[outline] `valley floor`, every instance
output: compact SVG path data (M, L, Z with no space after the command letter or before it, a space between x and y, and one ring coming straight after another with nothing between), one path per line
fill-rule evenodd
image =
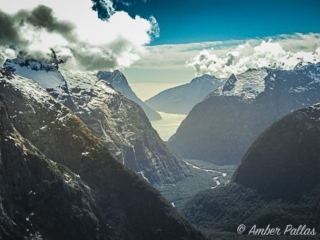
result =
M210 163L199 160L191 159L184 160L189 164L193 166L194 171L192 176L186 179L175 184L167 184L157 188L167 200L180 210L181 210L185 203L191 199L197 193L202 190L224 186L228 182L232 176L237 166L233 165L218 166Z

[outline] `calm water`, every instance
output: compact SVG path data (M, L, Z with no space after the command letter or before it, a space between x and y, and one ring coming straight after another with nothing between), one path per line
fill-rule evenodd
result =
M162 139L162 140L166 141L175 133L177 129L180 125L183 120L185 119L186 115L174 114L159 112L160 116L161 114L162 119L157 121L151 121L151 123L154 129L157 130L158 133Z
M155 121L151 121L153 128L156 129L162 139L162 140L166 141L175 133L181 122L185 119L186 115L174 114L159 112L162 118L161 120ZM162 91L176 86L182 85L182 83L130 83L131 88L142 101L144 101L152 97Z

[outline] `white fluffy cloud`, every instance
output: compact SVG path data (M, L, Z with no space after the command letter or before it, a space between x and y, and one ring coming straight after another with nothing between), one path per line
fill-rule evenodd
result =
M98 19L97 13L91 9L93 3L88 0L70 0L66 1L58 0L48 0L44 1L38 0L23 1L19 0L12 0L8 1L0 0L0 9L10 21L18 39L14 45L16 52L23 50L36 57L47 57L53 48L62 58L68 59L68 66L84 70L110 69L128 67L146 53L145 45L151 42L153 36L159 36L159 28L155 18L145 19L138 16L132 18L125 12L118 12L113 10L111 1L107 0L103 1L110 7L113 13L109 19L104 21ZM54 18L53 22L59 27L64 24L70 28L69 32L54 30L39 26L26 21L22 25L14 21L23 14L17 12L22 9L26 10L24 14L30 14L40 3L52 9ZM12 43L0 39L1 48L0 49L0 60L7 57L12 58Z
M293 35L284 35L278 36L273 39L265 40L251 40L241 44L227 47L206 49L203 50L194 57L190 59L186 62L186 65L195 69L197 75L210 74L220 77L227 77L232 73L237 74L241 73L250 68L256 68L267 67L290 70L294 68L299 62L310 62L314 63L320 61L320 34L309 34L307 35L299 34Z

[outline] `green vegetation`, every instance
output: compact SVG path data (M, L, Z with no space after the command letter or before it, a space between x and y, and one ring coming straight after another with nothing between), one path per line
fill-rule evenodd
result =
M215 236L218 232L225 236L232 236L231 232L236 234L237 227L241 224L245 224L249 230L255 224L260 228L267 227L269 223L271 227L278 227L284 231L286 225L291 224L296 227L300 225L305 225L310 228L315 228L316 232L320 232L320 210L319 206L320 200L320 185L303 196L298 202L294 203L279 199L270 201L264 199L256 190L250 189L234 183L231 183L226 186L212 190L206 190L199 193L190 201L186 204L182 211L191 222L195 224L208 235ZM242 234L247 236L248 230ZM220 232L229 232L227 235ZM224 240L229 238L220 238Z
M316 233L320 233L320 147L320 103L313 106L293 112L276 122L262 133L252 145L244 156L240 165L234 174L230 183L225 186L211 190L205 190L200 192L184 206L182 211L188 219L214 239L218 239L221 232L221 239L233 239L231 232L236 234L239 225L244 224L247 228L243 234L247 235L253 225L265 229L269 224L271 228L280 228L283 234L287 225L291 225L295 228L306 225L307 228L314 229ZM278 236L271 239L296 239L291 236ZM309 236L298 237L298 239L313 239ZM320 239L318 234L314 239Z

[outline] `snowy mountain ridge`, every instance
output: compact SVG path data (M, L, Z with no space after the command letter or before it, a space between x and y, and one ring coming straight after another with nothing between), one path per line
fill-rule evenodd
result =
M235 75L231 75L225 84L210 94L201 102L194 107L186 118L181 124L176 133L169 139L168 144L185 158L195 159L199 159L223 165L226 164L239 164L241 158L248 148L259 134L271 124L280 118L289 113L304 107L320 102L320 63L308 64L299 66L292 70L285 70L264 68L260 69L251 69L241 74Z
M240 96L247 100L256 98L256 96L265 90L264 78L268 75L267 69L250 69L243 73L236 76L235 75L231 75L224 85L217 89L214 93L226 96Z
M170 150L160 138L157 133L152 127L147 117L140 106L125 97L114 89L108 81L97 78L96 73L92 72L73 71L60 68L60 70L53 69L50 71L32 69L28 66L21 66L19 61L8 61L4 65L15 71L16 74L32 79L31 83L21 81L21 86L16 85L25 89L29 89L31 93L27 93L28 90L23 90L32 97L36 96L38 89L42 87L46 89L52 96L71 109L90 129L94 135L100 138L105 145L116 158L125 165L136 172L143 178L147 180L152 184L161 185L167 183L173 183L185 178L189 173L189 167L184 163L180 157ZM68 102L72 103L73 108L70 108L63 99L68 97ZM41 101L41 98L34 101ZM30 85L33 81L34 85Z
M231 75L224 85L217 89L213 94L217 95L232 96L236 96L246 100L255 99L260 93L265 92L267 86L272 91L274 87L272 83L277 78L277 74L284 70L271 69L267 68L263 68L261 69L249 69L245 72L241 74L236 75ZM314 87L314 84L318 84L320 81L320 63L314 64L308 63L310 64L299 64L292 70L285 71L292 75L302 74L308 77L313 80L306 83L301 81L301 86L290 87L288 91L291 92L302 92ZM264 78L268 77L268 79ZM286 82L286 80L283 81Z
M75 107L70 99L68 87L67 83L64 78L54 65L50 63L43 61L28 60L16 58L12 60L8 59L3 65L8 68L13 72L18 75L20 75L26 78L32 79L35 81L57 99L71 109Z

